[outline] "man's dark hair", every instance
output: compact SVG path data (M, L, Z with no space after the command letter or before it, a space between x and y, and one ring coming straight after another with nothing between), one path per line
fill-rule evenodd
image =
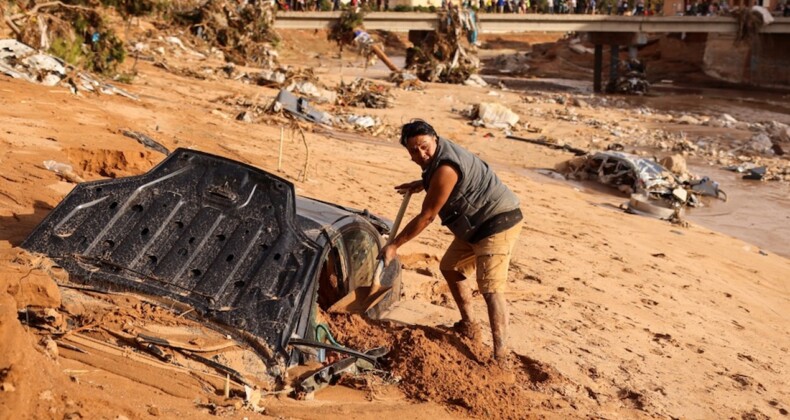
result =
M416 136L425 135L430 135L436 138L439 138L433 127L425 121L420 119L415 119L403 125L401 131L400 144L406 148L408 139Z

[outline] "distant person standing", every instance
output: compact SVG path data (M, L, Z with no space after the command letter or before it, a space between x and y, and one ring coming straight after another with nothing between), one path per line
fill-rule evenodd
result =
M641 16L645 15L645 4L644 0L637 0L634 15Z
M547 5L549 15L554 13L554 1L552 0L547 0Z

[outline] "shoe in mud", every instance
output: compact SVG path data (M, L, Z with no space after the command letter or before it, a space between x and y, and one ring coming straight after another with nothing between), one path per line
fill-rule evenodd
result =
M453 325L452 330L457 333L466 338L473 340L478 341L482 339L482 331L481 327L478 323L472 322L458 321Z

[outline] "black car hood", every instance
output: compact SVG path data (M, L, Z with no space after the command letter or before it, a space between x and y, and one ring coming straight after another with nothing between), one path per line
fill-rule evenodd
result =
M104 290L118 291L129 290L148 295L167 297L187 304L219 323L252 333L281 355L287 341L299 322L312 291L320 248L300 232L295 222L295 192L291 183L258 169L227 159L186 149L178 149L150 171L140 176L79 184L46 218L21 245L27 250L48 255L71 274L71 280Z

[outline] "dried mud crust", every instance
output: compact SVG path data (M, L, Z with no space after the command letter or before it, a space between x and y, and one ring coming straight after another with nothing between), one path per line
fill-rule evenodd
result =
M391 348L387 368L400 379L400 387L407 397L415 400L437 402L475 417L515 419L528 417L532 409L546 408L547 391L564 381L556 370L528 357L511 353L510 369L503 369L491 357L491 347L480 342L463 338L449 329L418 326L401 327L388 324L374 324L356 316L337 315L332 318L332 327L341 342L350 347L365 350L383 345Z

